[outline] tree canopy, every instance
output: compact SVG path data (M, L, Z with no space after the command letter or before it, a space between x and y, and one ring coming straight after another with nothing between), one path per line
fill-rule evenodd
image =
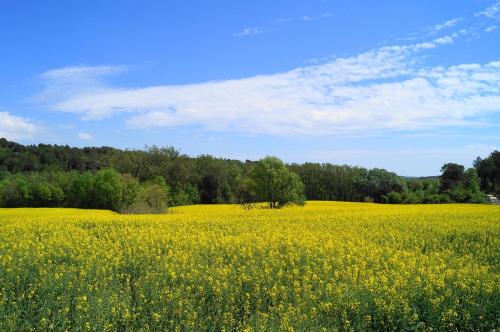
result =
M296 204L303 205L305 201L304 186L297 174L290 171L280 159L268 156L258 161L252 175L258 199L268 203L270 208L279 208L289 204Z
M148 147L143 150L121 150L108 147L75 148L66 146L40 144L27 146L0 139L0 207L41 206L61 206L85 208L105 208L119 211L131 206L139 196L148 201L146 193L164 192L153 188L145 189L152 181L165 189L167 197L161 196L168 206L202 203L206 204L227 203L251 203L261 200L269 203L274 208L294 202L299 203L308 200L331 200L415 204L420 203L483 202L485 196L483 192L500 194L500 152L495 151L488 158L475 160L474 169L465 169L462 165L448 163L443 166L441 176L422 178L405 178L383 169L371 169L326 163L285 164L275 157L267 157L260 161L243 161L219 158L207 155L191 157L181 153L173 147ZM165 210L160 203L153 211ZM271 179L269 185L262 179Z
M487 158L483 159L478 158L475 162L475 167L477 171L478 176L480 179L480 185L481 189L488 193L500 195L500 151L493 151Z

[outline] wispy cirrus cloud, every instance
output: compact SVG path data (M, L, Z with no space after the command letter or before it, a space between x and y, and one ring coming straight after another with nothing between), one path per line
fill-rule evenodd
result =
M324 13L319 15L313 16L306 15L293 17L277 18L271 22L277 24L286 23L300 21L308 22L313 21L315 21L327 18L331 16L331 13Z
M261 34L263 31L261 28L257 27L248 27L246 28L245 28L239 32L233 34L233 36L240 37L252 36Z
M487 26L489 27L485 28L485 32L489 32L489 33L497 31L498 29L496 25L490 25L492 26Z
M446 21L442 23L437 24L426 29L428 30L430 34L436 34L442 31L443 30L451 28L457 25L457 24L463 20L462 18L455 18Z
M322 13L324 14L312 16L306 15L294 17L290 17L280 18L274 20L268 25L275 25L287 23L298 22L310 22L319 20L327 18L332 15L329 13ZM260 26L254 26L252 27L248 27L244 28L240 31L232 34L237 37L243 37L259 35L263 33L267 28Z
M93 136L91 134L84 132L80 132L79 134L78 132L77 138L81 140L89 140L93 139Z
M497 1L492 5L481 11L476 13L475 16L483 16L492 19L496 19L500 18L500 1Z
M74 97L75 95L90 94L104 92L110 88L104 78L123 73L127 71L130 67L122 65L108 65L106 66L71 66L49 70L37 76L37 78L43 85L43 89L31 99L40 103L52 103L55 99L59 99L67 97Z
M22 117L13 115L5 111L0 113L0 138L5 138L11 140L16 140L30 138L40 131L40 128L30 120Z

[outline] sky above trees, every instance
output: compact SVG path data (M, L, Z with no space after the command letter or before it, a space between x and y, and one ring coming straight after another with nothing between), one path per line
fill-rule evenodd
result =
M146 1L29 2L25 1L0 3L0 136L24 143L43 143L141 148L146 144L173 145L190 155L206 153L245 160L274 154L288 162L315 161L385 168L403 175L437 175L444 162L455 162L470 166L476 156L486 156L500 145L500 1L334 1Z

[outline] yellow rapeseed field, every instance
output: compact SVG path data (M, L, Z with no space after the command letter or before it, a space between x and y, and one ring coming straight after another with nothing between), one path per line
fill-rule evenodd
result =
M500 206L476 205L383 205L356 203L308 202L305 207L294 207L278 210L256 209L248 211L232 205L174 207L165 215L121 215L106 211L65 209L0 209L0 331L59 330L144 330L285 331L346 330L429 330L438 331L491 330L500 328Z

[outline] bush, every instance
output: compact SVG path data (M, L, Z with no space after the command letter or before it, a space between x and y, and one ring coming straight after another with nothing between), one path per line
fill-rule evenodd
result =
M475 193L472 193L469 199L470 204L471 203L478 204L487 203L488 201L486 197L483 193L479 192Z
M409 192L405 193L402 195L403 203L406 204L419 204L423 202L424 198L424 193L422 190L418 190L414 192Z
M146 184L141 188L132 204L121 210L122 213L135 214L161 214L166 212L168 207L168 188L165 184L163 185L159 184L156 182L151 182Z
M363 202L368 203L374 203L374 199L373 198L369 196L365 196L363 199Z
M58 206L64 201L65 196L63 190L58 186L54 184L45 182L41 182L34 185L32 194L33 206L47 206L51 207Z
M391 193L390 191L387 195L389 202L389 203L394 204L401 204L402 202L402 197L400 193L393 191Z
M442 203L441 195L439 194L432 194L425 196L425 197L423 201L424 203L429 204L437 204Z
M195 204L200 202L200 195L199 191L197 187L189 184L176 191L171 192L171 206L177 206Z

